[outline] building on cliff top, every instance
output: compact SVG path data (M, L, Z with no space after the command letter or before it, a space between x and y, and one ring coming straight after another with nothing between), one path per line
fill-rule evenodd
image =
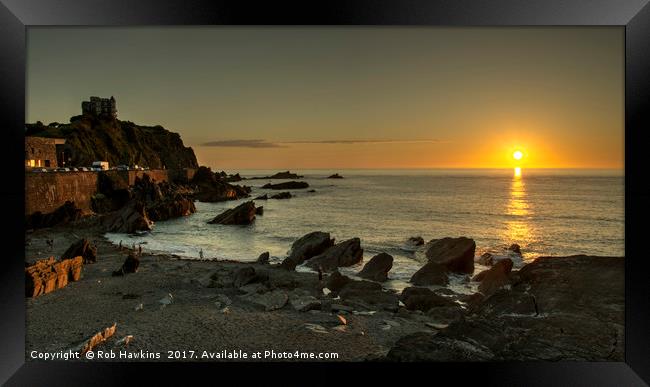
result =
M112 96L109 98L102 98L94 96L90 96L90 101L82 101L82 114L95 116L98 117L109 117L114 119L117 118L116 99Z
M65 164L65 156L63 148L66 139L58 138L52 138L32 136L25 136L25 168L54 168Z

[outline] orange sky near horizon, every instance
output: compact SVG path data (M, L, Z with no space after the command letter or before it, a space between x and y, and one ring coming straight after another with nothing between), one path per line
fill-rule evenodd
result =
M255 169L456 168L624 168L624 27L212 27L30 27L27 31L27 85L26 122L66 122L80 111L80 102L91 96L116 96L118 118L144 125L160 125L180 134L186 146L192 146L200 164L219 170ZM520 163L511 157L516 148L525 153Z

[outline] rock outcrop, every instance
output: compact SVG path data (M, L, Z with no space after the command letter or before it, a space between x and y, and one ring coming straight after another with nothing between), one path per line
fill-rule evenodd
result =
M202 202L218 202L230 200L236 200L242 198L249 197L250 190L249 188L236 185L232 185L216 177L209 167L201 166L196 172L191 182L197 189L193 197Z
M472 308L468 315L436 333L418 333L401 338L389 352L386 359L392 361L552 361L565 360L588 361L622 361L624 352L625 291L624 286L625 272L624 257L608 257L571 256L567 257L541 257L509 275L510 289L500 289Z
M30 265L25 268L25 287L27 297L36 297L64 287L70 282L80 280L83 263L83 259L80 255L74 258L57 260L53 257L35 262L34 264Z
M276 184L270 184L272 183L265 184L262 188L275 190L296 189L304 189L309 187L309 184L306 182L292 181L288 181L290 182L284 182Z
M385 310L395 312L398 310L399 301L398 297L394 293L383 290L380 284L368 281L349 281L337 294L347 303L366 310Z
M331 247L322 253L308 260L305 265L315 270L321 270L329 272L341 267L351 266L361 262L363 255L363 250L360 246L360 238L353 238L339 243Z
M256 262L259 264L268 264L270 260L270 254L268 251L261 254L260 255L257 259Z
M31 136L66 138L65 149L70 155L65 166L88 166L97 160L106 160L112 165L140 165L147 166L153 169L164 168L172 169L197 168L198 164L192 148L185 147L179 134L167 130L161 126L146 126L138 125L128 121L122 121L115 119L101 119L85 115L72 117L69 124L60 124L53 126L49 126L34 124L27 124L26 135Z
M253 201L249 201L243 203L232 209L227 210L218 215L207 223L213 224L236 225L249 225L255 220L256 214L256 208Z
M320 254L329 248L334 245L334 239L330 238L330 234L323 232L317 231L305 235L294 242L291 247L288 257L282 262L281 266L286 269L290 270L294 270L296 266L301 264L306 260Z
M337 173L334 174L327 177L329 179L341 179L344 177L342 176Z
M136 200L133 200L121 209L112 213L107 214L102 218L100 222L103 228L108 232L127 233L134 233L140 231L151 231L153 222L148 217L144 203Z
M363 268L358 274L359 277L379 282L385 282L388 278L388 273L392 267L393 263L393 257L390 255L385 253L381 253L374 256L365 264Z
M409 237L408 242L410 244L414 246L419 246L424 245L424 239L420 236L415 236L413 237Z
M65 251L61 257L62 260L69 259L76 257L81 256L84 264L95 263L97 258L97 247L91 244L87 239L83 238L74 243Z

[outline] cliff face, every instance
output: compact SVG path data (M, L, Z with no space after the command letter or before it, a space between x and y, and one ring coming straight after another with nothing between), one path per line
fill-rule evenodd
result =
M69 124L57 124L43 125L39 123L26 125L27 129L26 135L65 138L66 166L90 166L93 161L102 160L108 161L112 165L138 165L148 167L153 169L166 167L167 169L194 168L198 167L197 159L191 147L185 147L179 134L167 130L161 126L141 126L128 121L122 121L115 119L100 119L88 116L74 116Z

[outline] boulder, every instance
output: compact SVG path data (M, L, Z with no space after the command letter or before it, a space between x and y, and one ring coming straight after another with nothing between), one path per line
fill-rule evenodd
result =
M83 262L81 255L73 258L57 260L53 257L35 262L34 264L30 265L25 268L25 288L27 297L36 297L48 293L66 286L69 282L76 281L80 279Z
M479 286L479 291L485 295L490 295L505 285L509 284L509 275L513 266L512 259L506 258L496 262L491 268L480 273L473 277L471 280L481 282Z
M268 195L266 194L262 195L261 195L255 198L254 200L268 200Z
M430 241L427 245L426 256L429 262L437 263L444 266L448 271L458 273L472 274L474 270L474 256L476 245L473 239L464 237L454 238L446 238Z
M342 176L337 173L334 174L327 177L329 179L341 179L344 177Z
M340 267L345 267L354 265L362 261L363 257L363 250L360 246L360 238L353 238L339 243L333 246L322 253L308 260L305 265L315 270L320 269L324 271L330 272Z
M286 269L290 270L294 270L297 265L301 264L306 260L320 254L329 248L334 245L334 239L330 239L330 234L323 232L317 231L305 235L294 242L291 247L288 257L282 262L281 266Z
M74 243L65 251L61 257L62 260L76 257L81 255L84 264L91 263L95 263L97 255L97 250L96 246L92 245L87 239L83 238Z
M352 303L356 306L372 310L386 310L396 312L399 306L399 300L396 294L383 291L381 285L375 282L365 281L351 281L339 291L339 296L348 303Z
M306 312L312 310L319 310L321 307L321 301L313 296L307 295L296 295L291 297L290 298L290 303L293 308L297 311L302 312Z
M267 311L271 311L283 308L288 302L288 297L287 293L281 290L274 290L269 292L261 293L249 293L241 297L242 299L255 304L262 306Z
M112 273L113 276L122 276L129 273L136 273L138 270L140 262L138 257L134 253L130 253L125 260L121 268Z
M326 287L331 291L337 293L346 285L352 280L348 277L341 274L338 270L334 270L327 278Z
M380 253L369 260L358 274L359 277L375 281L382 282L386 281L388 278L387 274L392 267L393 263L393 258L391 255L384 253Z
M309 184L306 182L291 181L287 182L284 182L275 184L269 183L265 184L262 188L275 190L298 189L304 189L309 187Z
M270 260L270 254L268 251L263 253L258 257L256 262L259 264L268 264Z
M408 310L418 310L426 312L435 307L460 307L452 298L443 296L427 288L415 287L404 288L400 296L400 299Z
M227 210L218 215L207 223L213 224L236 225L247 225L252 223L255 218L256 209L253 201L249 201L243 203L232 209Z
M263 215L264 211L264 210L263 206L260 206L255 208L255 214L257 215L261 215L259 216Z
M491 253L487 252L483 254L475 261L479 264L486 266L491 266L494 262L495 261L494 257Z
M288 199L294 196L289 192L282 192L271 196L270 198L273 199Z
M449 283L447 271L446 267L442 265L432 262L426 264L416 272L413 275L409 281L414 284L419 286L442 285L446 285Z
M101 225L109 232L124 233L134 233L138 231L151 231L153 223L149 220L144 203L136 200L132 200L125 206L119 210L104 216L101 221Z
M233 277L233 285L238 288L258 280L256 272L254 268L249 266L250 267L239 268L235 273Z
M414 246L419 246L424 245L424 239L420 236L413 236L415 237L411 237L408 239L408 243Z

